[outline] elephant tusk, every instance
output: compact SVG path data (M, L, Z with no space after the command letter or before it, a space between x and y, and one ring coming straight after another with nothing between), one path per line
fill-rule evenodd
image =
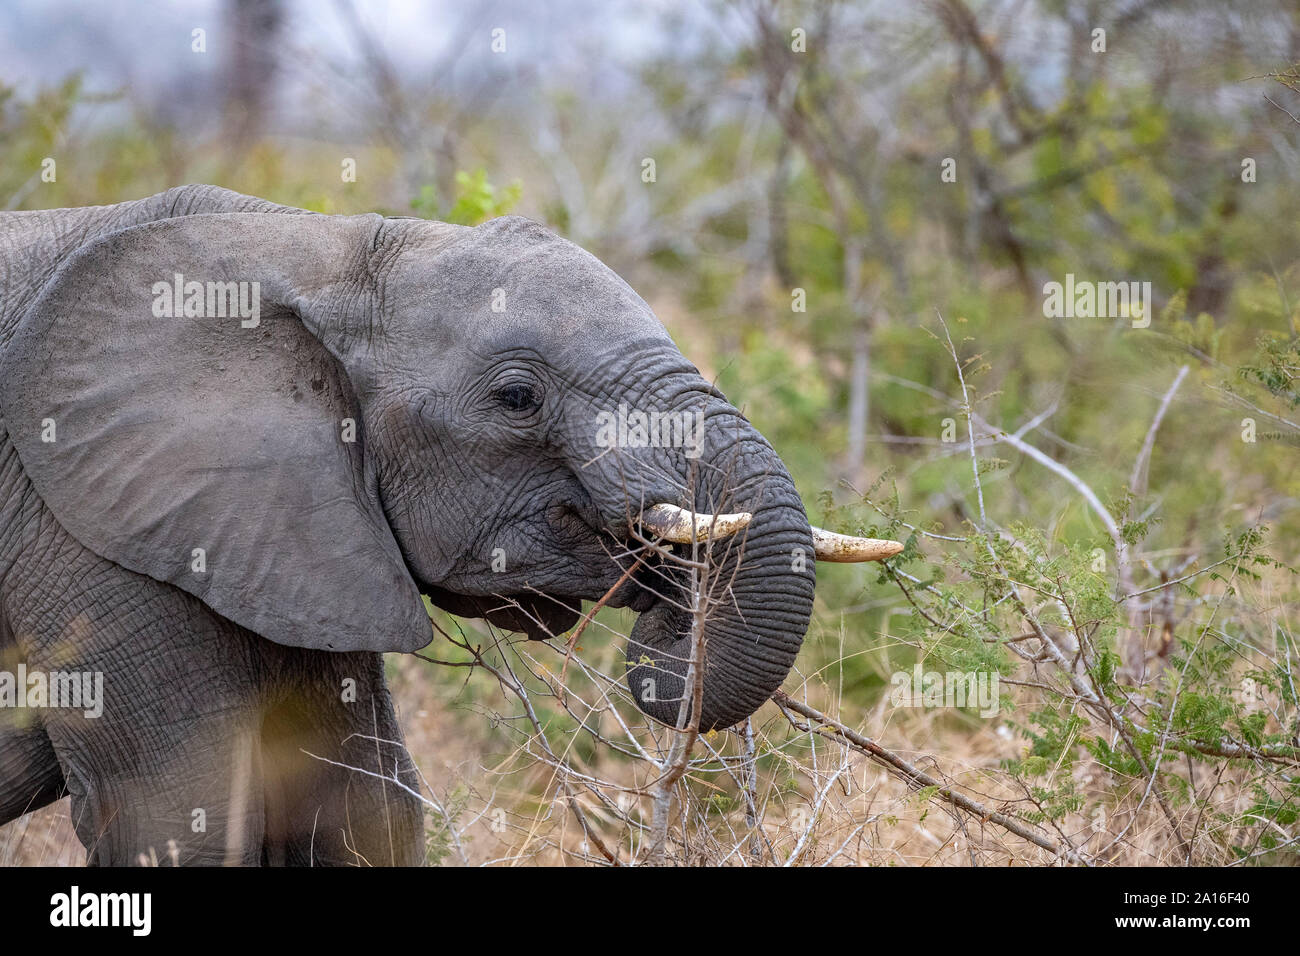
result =
M812 532L815 552L817 560L839 563L850 563L885 560L898 554L904 549L904 544L890 540L863 538L843 535L812 526Z
M657 536L674 543L687 543L726 538L746 528L752 519L752 513L721 514L695 513L670 504L657 504L641 512L640 521L643 528Z

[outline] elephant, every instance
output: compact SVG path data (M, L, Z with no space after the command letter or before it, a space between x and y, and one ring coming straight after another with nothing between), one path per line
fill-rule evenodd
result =
M575 626L586 600L634 610L626 681L646 717L674 727L727 728L749 717L788 675L811 616L818 556L837 561L888 558L902 545L836 535L811 526L787 468L759 432L681 353L646 303L598 259L532 220L508 215L472 227L406 217L319 214L200 184L114 205L0 214L0 672L0 819L1 824L66 795L89 864L414 865L424 859L424 828L418 781L385 683L382 654L417 651L434 637L424 602L544 641ZM690 554L709 558L716 595L704 617L688 602Z

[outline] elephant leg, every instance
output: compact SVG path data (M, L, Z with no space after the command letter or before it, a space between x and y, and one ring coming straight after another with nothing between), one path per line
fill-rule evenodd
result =
M106 700L102 717L95 719L74 711L51 712L47 729L71 795L71 817L81 842L88 849L88 865L259 865L263 838L262 754L259 742L260 708L243 703L233 705L218 688L229 685L220 667L173 666L167 674L138 658L103 664Z
M382 655L370 653L336 653L276 647L287 662L275 671L288 677L277 689L278 700L268 711L262 736L266 792L266 863L293 865L417 866L423 860L423 804L411 791L419 792L420 781L407 752L384 679Z
M261 863L263 835L262 753L260 743L265 674L264 641L221 618L183 591L111 564L67 543L62 550L68 563L54 572L77 586L55 587L50 579L24 578L9 596L10 622L29 671L89 674L100 688L97 707L50 707L39 712L72 801L71 818L92 865Z
M35 711L0 706L0 826L51 803L64 795L63 775L49 739ZM0 607L0 669L12 675L22 657L4 612Z
M50 804L64 795L64 778L56 755L44 728L32 722L22 723L15 718L22 713L12 709L0 709L0 826L25 814Z
M91 673L102 685L100 714L79 709L46 709L39 714L72 803L72 820L92 864L125 865L147 862L190 864L331 863L414 864L422 860L423 805L392 778L415 790L419 784L402 741L378 654L317 651L276 645L224 619L185 591L102 560L55 527L41 549L59 561L16 564L0 593L8 634L5 643L34 671ZM266 839L269 807L272 838Z
M200 729L190 723L171 758L158 761L155 755L122 761L123 752L110 755L81 735L65 731L52 733L71 797L71 816L78 836L88 852L87 865L261 865L263 832L262 815L261 753L256 732L250 727L217 720Z

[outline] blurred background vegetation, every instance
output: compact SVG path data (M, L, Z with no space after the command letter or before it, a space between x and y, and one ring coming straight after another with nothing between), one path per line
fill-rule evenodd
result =
M910 539L897 576L871 565L819 568L817 616L791 683L846 722L913 754L945 754L952 775L997 769L999 804L1124 863L1294 859L1297 784L1274 763L1212 762L1203 773L1236 775L1232 800L1211 795L1193 762L1217 739L1284 747L1298 744L1293 676L1300 447L1300 9L1290 0L1210 2L1007 0L631 3L480 4L273 0L78 5L20 0L0 11L0 203L9 210L110 203L200 181L323 212L414 215L472 224L510 211L539 219L603 258L648 300L688 356L747 413L787 461L814 521L848 531ZM1038 664L1007 654L1008 622L987 609L1037 573L1059 582L1058 607L1089 608L1085 678L1167 731L1114 756L1123 728L1074 722L1076 698L1016 688L1000 719L889 708L889 675L929 657L1015 674ZM517 743L518 728L482 717L495 690L491 675L393 662L417 753L469 776ZM1045 318L1043 284L1069 275L1093 281L1150 281L1155 300L1147 329L1116 319ZM967 844L935 826L912 796L898 796L862 862L966 861ZM816 809L815 740L793 736L763 759L764 780ZM577 764L605 761L575 716L547 699L537 705L569 741ZM549 791L546 772L511 787L537 814ZM739 798L726 781L703 785L703 818ZM1149 774L1169 806L1155 823L1140 791ZM956 602L985 609L970 630L943 616ZM1028 567L981 556L1010 537ZM584 636L611 673L621 642ZM445 809L471 807L474 781L448 788ZM1120 543L1078 488L1087 486L1119 525ZM996 438L1004 428L1063 471ZM1170 741L1200 743L1160 771ZM975 428L975 487L967 410L988 425ZM626 633L630 619L604 611L609 628ZM870 814L847 809L843 833ZM434 857L452 853L443 828ZM1242 700L1245 679L1265 697ZM1142 603L1116 599L1150 587Z

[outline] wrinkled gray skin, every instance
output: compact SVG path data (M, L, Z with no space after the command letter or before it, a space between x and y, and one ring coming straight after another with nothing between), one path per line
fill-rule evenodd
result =
M413 651L432 639L420 593L447 609L541 637L571 628L582 606L613 588L631 561L629 520L653 502L755 514L747 533L714 545L713 605L706 622L702 728L728 727L752 713L789 672L810 616L814 584L810 528L790 478L768 443L682 356L643 300L595 258L530 221L508 216L472 229L419 220L320 216L202 185L114 206L0 215L0 670L102 671L106 705L98 720L69 709L0 709L0 824L70 792L75 827L94 864L128 864L150 853L162 863L414 863L423 855L421 805L397 785L326 761L417 783L384 682L380 652ZM617 590L610 603L640 611L628 650L628 683L646 714L676 724L690 644L680 575L656 557ZM695 466L682 449L598 447L597 414L629 409L704 409L706 442ZM186 280L260 282L261 325L243 329L238 318L155 318L153 283ZM346 418L356 422L356 442L341 441Z

